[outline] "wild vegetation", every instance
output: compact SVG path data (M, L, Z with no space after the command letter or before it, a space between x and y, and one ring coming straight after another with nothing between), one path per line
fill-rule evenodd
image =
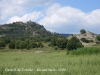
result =
M100 41L100 35L99 35L95 38L98 38L96 39Z
M1 37L5 38L14 39L19 39L23 40L27 38L30 38L31 40L31 37L41 38L52 35L51 32L46 30L43 26L31 21L29 21L25 23L21 22L14 22L10 24L4 24L0 26L0 33Z
M83 29L81 29L80 32L82 34L86 33L87 32Z
M43 26L38 24L34 22L29 21L25 23L21 22L15 22L11 24L5 24L1 26L0 27L0 68L0 75L99 75L100 65L100 59L99 61L100 53L100 47L99 43L100 41L100 37L99 35L91 34L89 32L90 36L87 36L87 32L84 29L80 30L80 31L81 34L77 35L78 36L72 35L70 39L57 33L53 33L49 31L46 30ZM95 46L84 47L83 42L86 43L96 42L97 44L93 45ZM83 37L89 37L89 39L85 38ZM93 39L92 41L91 39L91 35ZM94 37L96 40L98 41L94 41ZM81 36L82 34L82 38Z
M100 71L99 73L100 67L100 56L99 52L98 54L87 54L83 55L79 54L80 55L76 54L70 54L66 55L66 51L54 51L56 52L45 53L41 53L25 52L5 52L7 53L1 52L0 55L0 75L52 75L50 74L57 75L99 75ZM22 69L19 71L5 71L8 69ZM34 70L31 71L25 71L25 69L30 69L29 68Z
M61 50L66 49L70 50L80 48L78 47L83 47L81 43L78 39L78 38L75 37L75 39L74 38L73 36L71 40L69 40L64 36L60 35L57 33L53 33L49 31L46 30L43 26L38 24L34 22L29 21L25 23L21 22L16 22L9 24L5 24L1 26L0 27L1 30L0 31L1 36L0 41L0 47L6 48L7 47L11 49L21 49L19 50L25 49L30 50L28 49L37 48L42 48L44 47L43 43L46 42L44 43L49 43L49 45L47 46L54 47L56 51L59 47ZM76 38L76 41L73 40L75 40ZM5 36L2 36L3 35Z
M100 47L85 47L83 48L79 48L75 50L71 51L67 51L67 54L78 55L84 55L89 54L87 55L96 54L100 54Z

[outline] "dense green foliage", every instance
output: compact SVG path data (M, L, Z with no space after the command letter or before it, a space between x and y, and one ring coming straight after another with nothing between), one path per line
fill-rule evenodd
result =
M100 35L99 35L95 38L98 38L96 39L100 41Z
M56 41L57 45L57 47L62 49L66 48L67 42L68 40L65 38L61 38Z
M9 44L9 48L14 49L15 49L15 41L11 41Z
M42 48L44 47L43 42L52 42L53 44L54 46L57 46L55 45L57 44L54 45L54 42L55 44L56 42L57 37L58 38L61 38L65 36L62 36L57 33L52 33L44 28L43 26L31 21L29 21L25 23L21 22L16 22L8 24L1 25L0 28L0 47L3 47L7 46L11 49L19 49L23 50L21 49L26 49L28 50L32 48L40 48L38 47ZM55 42L52 40L56 39L55 40Z
M6 45L6 43L2 40L0 40L0 47L5 47Z
M79 39L83 42L88 43L93 42L93 40L88 40L85 38L84 38Z
M85 47L83 48L79 48L75 50L71 51L68 51L67 54L77 55L81 55L92 54L99 54L100 52L100 48L98 47Z
M37 43L31 40L26 39L25 41L17 40L19 41L15 40L17 41L11 41L9 44L9 48L12 49L22 49L20 50L25 49L27 49L28 50L32 48L40 48L38 47L43 48L45 46L41 43L43 42L39 42Z
M69 40L66 38L54 38L54 36L50 42L50 46L55 47L55 50L57 50L57 48L63 49L68 48L66 49L71 50L76 49L84 46L82 44L77 37L73 37Z
M81 29L80 32L82 34L86 33L87 32L83 29Z
M68 42L67 45L67 49L70 50L76 49L84 46L82 44L77 37L73 36Z
M3 37L11 39L24 39L34 37L41 37L42 38L47 36L51 36L53 34L51 32L46 30L43 26L38 24L34 22L29 21L26 23L20 22L16 22L9 24L5 24L0 26L0 35Z
M90 41L85 38L81 38L81 41L86 43L90 43L88 42Z
M54 37L51 39L50 46L54 47L52 46L56 46L55 49L57 49L57 47L61 49L65 49L67 44L67 40L68 42L67 38L56 38Z

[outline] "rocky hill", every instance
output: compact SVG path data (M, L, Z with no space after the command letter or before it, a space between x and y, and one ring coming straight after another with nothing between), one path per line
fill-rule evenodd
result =
M43 26L31 21L27 21L26 23L20 22L12 22L14 23L0 25L0 37L13 38L15 39L20 38L34 37L37 37L35 36L40 37L44 37L52 35L52 33L44 28Z
M96 39L97 35L98 34L93 33L88 31L89 32L87 32L83 34L73 34L68 37L69 40L72 36L76 36L84 46L89 46L97 44L95 43L99 41Z

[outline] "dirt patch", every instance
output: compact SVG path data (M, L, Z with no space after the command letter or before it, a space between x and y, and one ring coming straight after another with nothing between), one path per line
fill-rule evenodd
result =
M43 53L45 51L35 51L35 53Z

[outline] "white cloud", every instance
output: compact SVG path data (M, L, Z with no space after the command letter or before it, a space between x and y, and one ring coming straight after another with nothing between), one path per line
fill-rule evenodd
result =
M4 22L11 23L9 22L22 21L24 22L30 20L35 21L45 26L46 29L56 32L63 33L78 33L80 29L85 29L89 31L93 31L94 32L99 33L100 21L99 22L100 18L100 9L94 10L90 12L86 13L82 11L79 9L68 6L63 6L65 7L60 6L60 4L54 4L48 8L46 7L41 11L42 10L38 11L34 11L30 12L31 9L33 9L38 6L47 6L53 3L54 0L1 0L0 3L1 12L1 16L0 20L2 20ZM46 8L48 9L45 9Z
M14 4L12 4L14 3L10 0L4 0L0 2L1 14L1 19L4 20L12 16L22 14L20 13L25 11L19 6Z
M85 29L89 31L89 30L94 32L98 33L98 28L100 25L100 20L99 22L100 18L100 9L92 11L93 12L86 13L78 9L71 7L67 6L63 7L58 4L55 4L53 5L46 10L46 16L43 16L45 17L38 22L46 27L46 28L55 32L64 33L78 33L80 29L84 28Z
M25 22L31 20L35 22L37 20L43 16L44 15L40 12L38 12L34 11L33 13L29 13L22 16L23 17L14 16L10 18L7 22L8 23L17 22L15 21L20 21Z
M32 10L30 9L34 9L34 7L38 6L42 6L51 4L54 0L1 0L0 2L0 6L1 12L0 10L1 14L1 20L6 20L10 17L15 16L20 16L26 14L26 12Z

